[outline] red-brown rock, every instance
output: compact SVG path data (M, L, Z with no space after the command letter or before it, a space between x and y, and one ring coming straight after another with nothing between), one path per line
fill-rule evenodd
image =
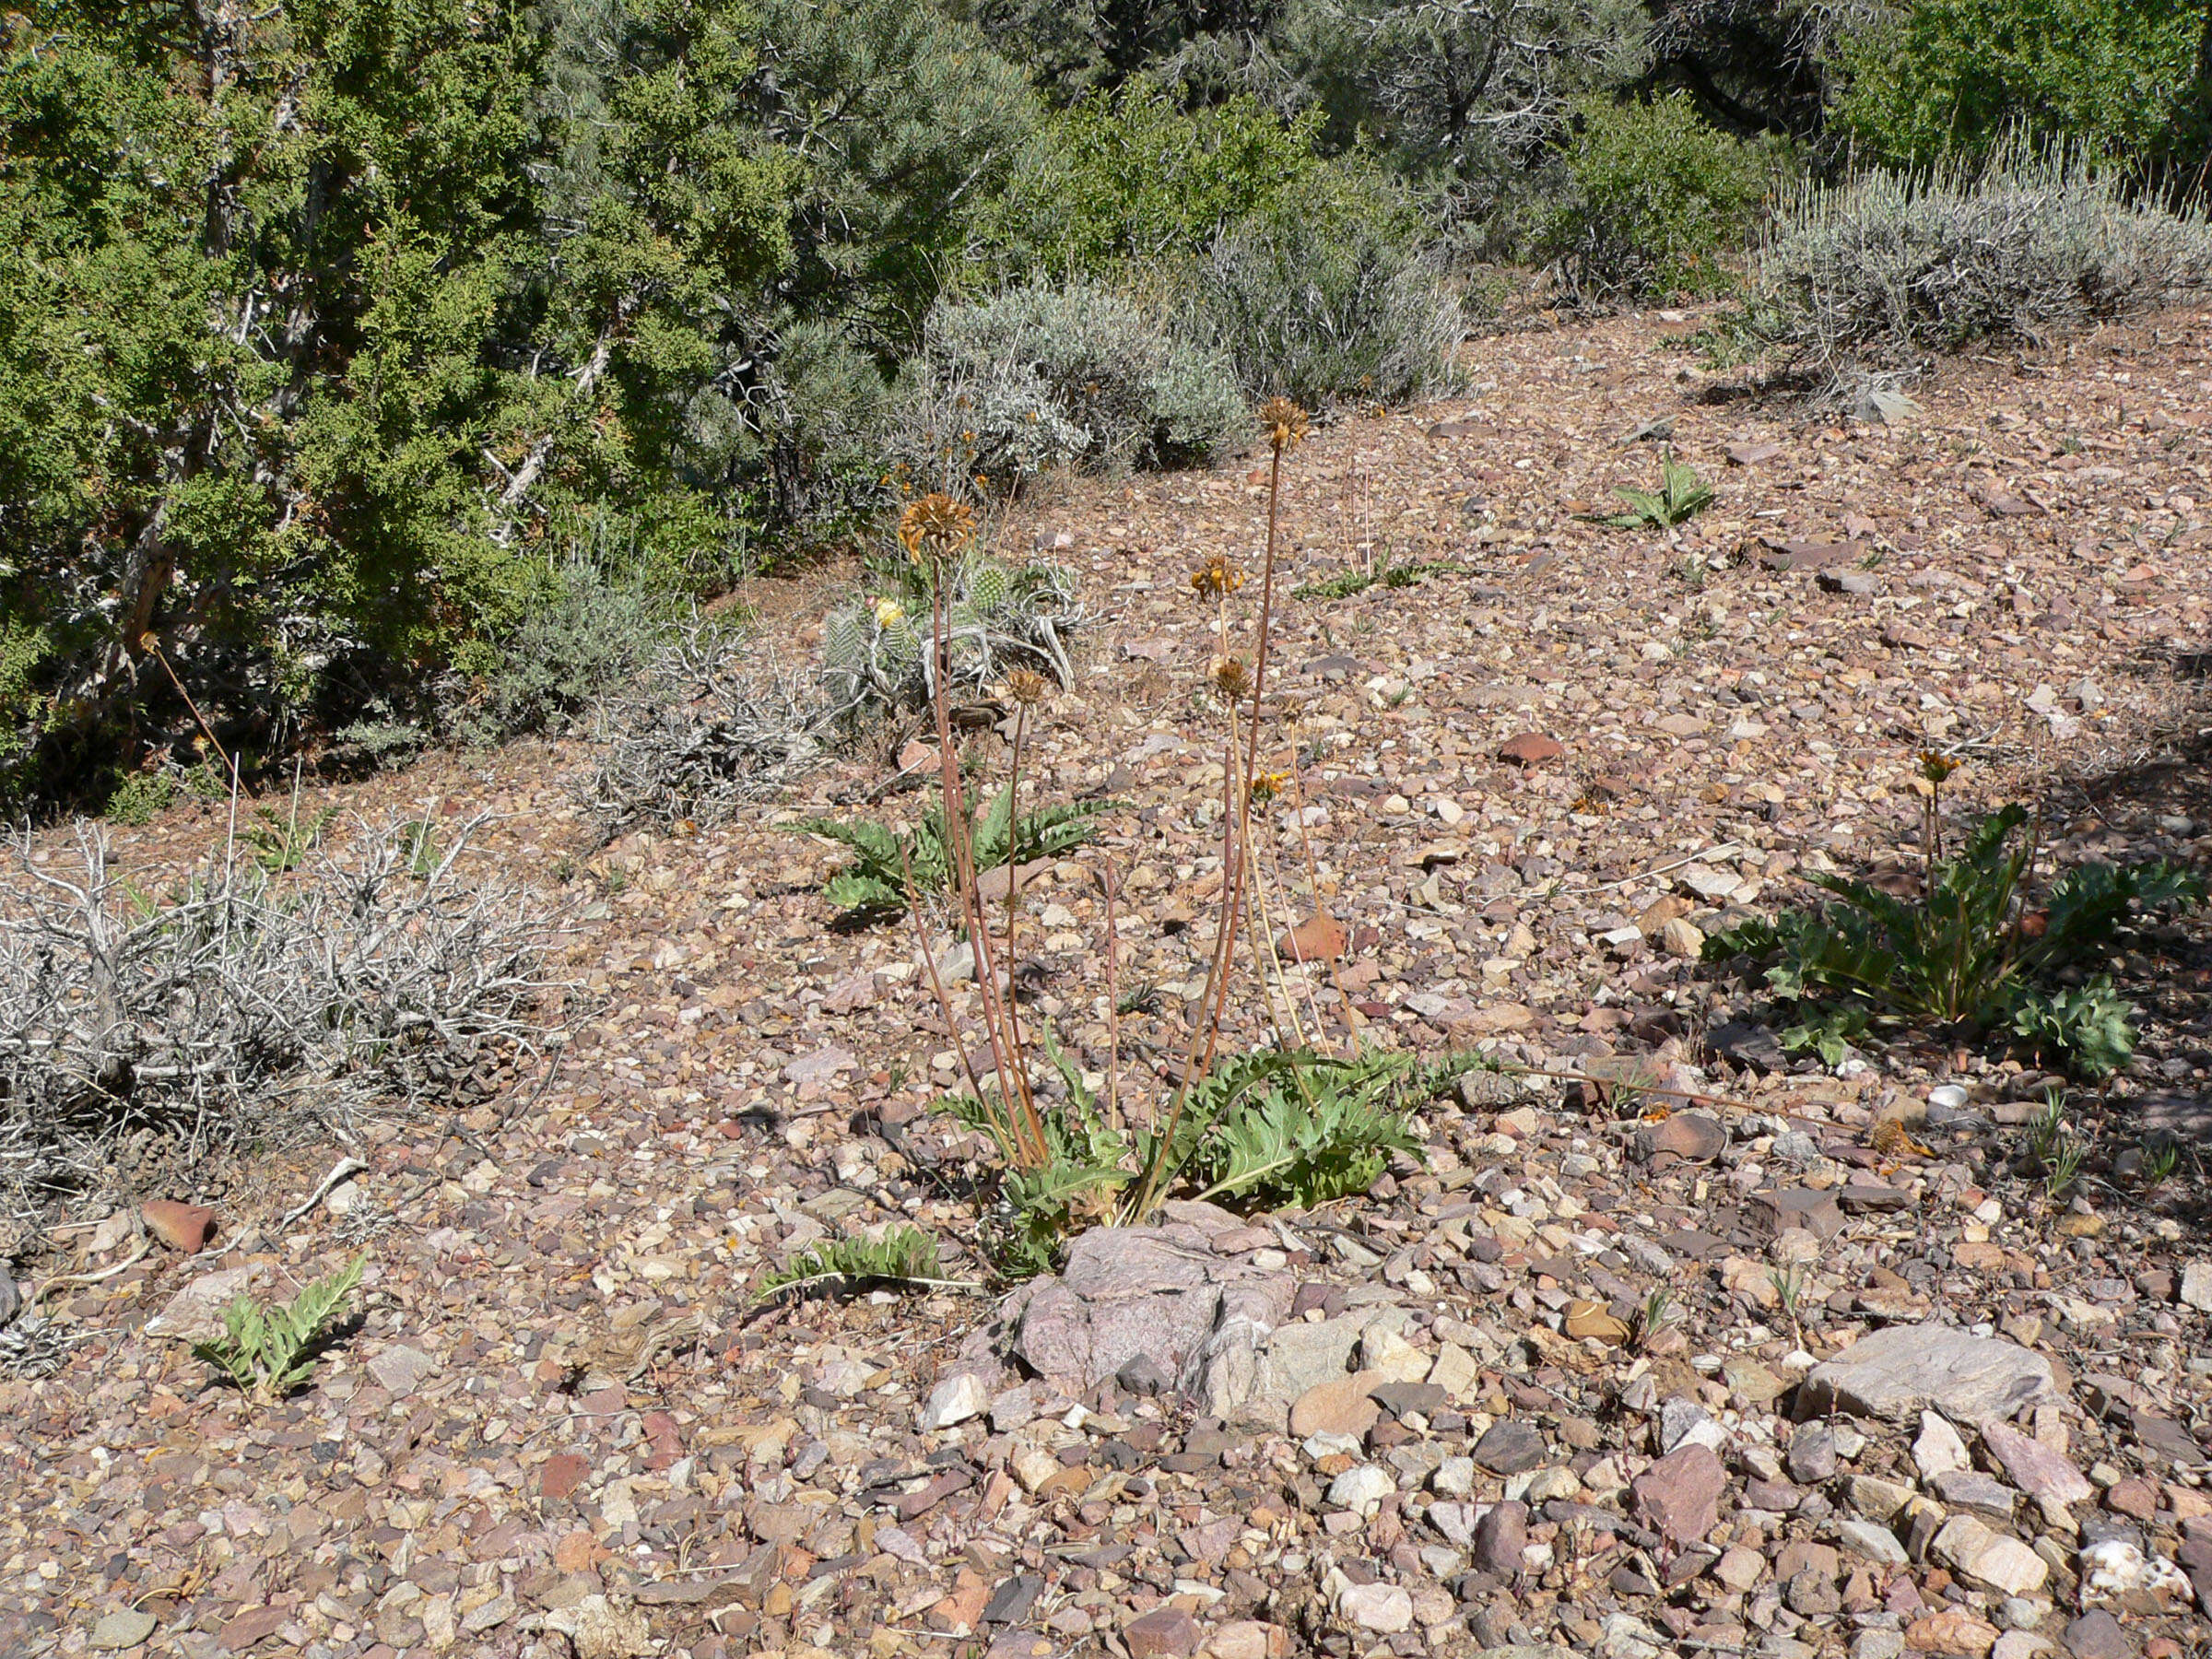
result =
M540 1466L538 1478L540 1496L552 1500L567 1499L581 1485L591 1470L589 1462L579 1453L560 1453L550 1457Z
M1122 1636L1132 1659L1190 1659L1196 1652L1202 1633L1192 1615L1181 1608L1164 1606L1136 1618L1122 1630Z
M1565 752L1563 745L1557 739L1539 733L1522 733L1509 739L1499 749L1500 759L1525 767L1561 759Z
M1277 953L1288 960L1326 962L1338 959L1344 953L1349 939L1343 925L1324 912L1319 912L1278 936L1276 947Z
M217 1215L211 1207L168 1200L148 1201L142 1208L142 1217L148 1230L168 1247L189 1253L203 1250L215 1231Z
M1728 1485L1725 1468L1711 1448L1696 1442L1684 1445L1653 1464L1631 1482L1637 1511L1654 1528L1679 1544L1701 1540L1718 1523L1718 1501Z

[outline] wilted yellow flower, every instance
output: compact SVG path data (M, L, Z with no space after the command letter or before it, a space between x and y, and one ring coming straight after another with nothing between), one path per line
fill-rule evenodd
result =
M1276 798L1288 782L1291 775L1288 771L1260 772L1253 777L1251 786L1252 796L1254 801L1265 804Z
M977 523L972 509L940 492L932 492L909 504L900 516L898 535L912 561L923 563L925 548L931 560L938 560L973 538Z
M1192 573L1189 580L1195 593L1202 597L1221 597L1235 591L1242 585L1243 576L1230 562L1225 555L1217 552L1199 569Z
M1277 396L1269 399L1261 406L1257 416L1273 449L1278 453L1295 445L1307 435L1309 425L1307 412L1288 397Z
M902 620L905 615L903 608L897 601L887 596L877 598L873 612L879 628L888 629Z
M1214 686L1223 698L1232 701L1242 699L1252 692L1253 682L1250 668L1242 657L1235 655L1225 655L1215 658L1209 665L1209 677Z
M1034 669L1024 667L1010 671L1006 678L1006 692L1018 703L1026 707L1035 706L1044 700L1050 690L1050 684L1042 675Z
M1959 767L1959 762L1932 751L1924 751L1919 756L1921 774L1930 784L1939 786Z

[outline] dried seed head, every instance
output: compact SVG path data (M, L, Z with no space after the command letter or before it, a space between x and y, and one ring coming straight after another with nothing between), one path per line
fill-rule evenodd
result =
M900 515L898 535L911 559L917 563L939 561L972 539L977 529L974 510L940 492L932 492L911 503Z
M1215 553L1189 579L1194 592L1202 598L1218 598L1237 591L1242 584L1243 577L1222 553Z
M1307 435L1309 425L1307 412L1288 397L1277 396L1269 399L1260 406L1258 418L1273 449L1278 454L1300 441Z
M1006 678L1006 690L1017 703L1026 707L1033 707L1042 702L1049 694L1050 685L1043 675L1033 669L1023 667L1010 671Z
M1253 677L1249 666L1241 656L1223 655L1214 659L1209 667L1209 677L1215 688L1224 699L1234 701L1250 695L1253 686Z

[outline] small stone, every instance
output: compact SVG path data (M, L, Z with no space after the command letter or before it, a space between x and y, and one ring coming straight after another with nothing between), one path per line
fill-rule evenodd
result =
M1774 1238L1793 1229L1801 1229L1823 1240L1835 1238L1843 1230L1844 1218L1833 1193L1806 1188L1782 1188L1752 1193L1745 1209L1746 1219L1761 1237Z
M2081 1615L2067 1625L2062 1638L2065 1647L2074 1659L2136 1659L2136 1648L2125 1629L2110 1611L2094 1609Z
M154 1615L136 1610L117 1610L102 1616L95 1625L90 1635L90 1644L96 1651L112 1652L132 1648L147 1642L158 1630L159 1620Z
M1526 732L1508 739L1499 749L1500 758L1525 768L1562 758L1565 752L1563 745L1554 738L1539 733Z
M1362 1465L1345 1471L1335 1477L1327 1492L1327 1500L1333 1507L1366 1513L1396 1489L1395 1479L1386 1471L1373 1465Z
M1702 1539L1718 1523L1718 1502L1728 1483L1724 1467L1712 1448L1693 1442L1683 1446L1651 1465L1630 1485L1638 1512L1651 1525L1679 1544Z
M1381 1634L1395 1634L1408 1630L1413 1622L1413 1605L1409 1591L1396 1584L1376 1583L1347 1586L1339 1599L1339 1611L1346 1619L1362 1629Z
M1731 1593L1738 1594L1747 1594L1759 1581L1766 1571L1765 1559L1756 1550L1738 1545L1725 1550L1712 1570L1713 1578Z
M186 1253L194 1253L206 1247L215 1230L217 1215L211 1207L169 1200L148 1201L140 1211L147 1230L167 1247Z
M1892 1325L1862 1337L1841 1355L1813 1369L1798 1392L1794 1409L1802 1420L1835 1410L1900 1423L1931 1407L1952 1418L1964 1421L2006 1420L2028 1406L2058 1394L2050 1362L2017 1345L1931 1324Z
M1382 1380L1371 1372L1359 1371L1332 1379L1306 1390L1292 1405L1288 1419L1290 1434L1300 1441L1316 1434L1340 1435L1358 1439L1372 1429L1382 1414L1380 1406L1370 1396L1370 1390Z
M2029 1595L2041 1590L2049 1577L2049 1565L2018 1539L1994 1533L1970 1515L1953 1515L1936 1533L1929 1549L1934 1558L1964 1578L2007 1595Z
M1207 1641L1204 1651L1208 1659L1272 1659L1274 1627L1254 1620L1245 1619L1230 1622L1218 1629Z
M1872 1477L1853 1476L1848 1483L1845 1499L1853 1512L1880 1522L1887 1522L1902 1511L1912 1499L1912 1489L1906 1486Z
M2004 1521L2011 1518L2016 1503L2016 1494L2004 1483L1978 1470L1949 1470L1937 1475L1930 1484L1936 1497L1948 1508L1974 1510Z
M1706 936L1696 925L1684 918L1677 917L1665 922L1659 930L1657 941L1662 950L1674 957L1694 961L1701 956Z
M396 1398L405 1398L440 1369L439 1362L429 1355L407 1346L395 1346L386 1348L368 1361L368 1370L378 1383Z
M1916 1620L1903 1631L1906 1645L1922 1653L1947 1656L1950 1659L1976 1659L1993 1650L2000 1635L1996 1628L1962 1608L1952 1608Z
M1923 1412L1921 1431L1912 1447L1912 1457L1922 1480L1926 1483L1943 1473L1969 1469L1971 1463L1966 1444L1948 1420L1937 1413Z
M2199 1260L2189 1263L2183 1269L2179 1294L2183 1305L2200 1312L2212 1312L2212 1261Z
M1190 1659L1197 1653L1202 1633L1193 1616L1183 1608L1165 1605L1131 1621L1122 1629L1121 1637L1132 1659Z
M1850 1650L1851 1659L1900 1659L1904 1652L1904 1638L1900 1632L1888 1630L1874 1629L1861 1631L1853 1637Z
M1801 1485L1818 1485L1836 1474L1838 1463L1834 1436L1827 1423L1803 1423L1793 1430L1787 1452L1787 1470L1792 1480Z
M1662 1123L1641 1129L1636 1136L1639 1155L1648 1162L1666 1155L1688 1162L1710 1162L1726 1149L1729 1141L1725 1128L1718 1119L1705 1113L1688 1112L1673 1113Z
M962 1371L942 1380L931 1392L919 1415L918 1427L925 1432L947 1429L985 1413L991 1406L991 1396L983 1379L971 1371Z
M2071 1504L2088 1500L2096 1495L2096 1488L2064 1454L2002 1422L1991 1421L1983 1427L1983 1442L2016 1485L2031 1496L2059 1504Z
M1349 935L1343 925L1325 913L1317 912L1294 927L1287 930L1275 942L1277 954L1291 961L1333 961L1342 957L1349 942Z
M2004 1631L1992 1651L1991 1659L2036 1659L2037 1655L2049 1652L2053 1646L2048 1640L2026 1629L2016 1628Z
M1547 1453L1542 1438L1533 1427L1514 1419L1501 1419L1487 1430L1472 1450L1474 1461L1499 1475L1509 1476L1524 1472L1544 1463Z
M1484 1513L1474 1528L1470 1556L1477 1571L1511 1577L1523 1571L1523 1554L1527 1546L1528 1508L1521 1502L1510 1501L1496 1504Z
M1910 1558L1892 1530L1880 1523L1851 1517L1836 1523L1838 1539L1844 1547L1870 1560L1885 1565L1905 1565Z
M539 1494L546 1499L558 1500L570 1497L590 1474L590 1461L577 1453L558 1453L538 1466Z

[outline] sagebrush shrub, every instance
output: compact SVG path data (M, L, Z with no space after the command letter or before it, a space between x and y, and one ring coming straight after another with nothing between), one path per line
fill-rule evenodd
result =
M580 559L551 573L539 602L524 607L510 628L462 653L469 672L445 716L447 724L470 742L492 744L521 733L558 728L617 686L632 680L665 643L678 609L671 595L651 591L641 580L616 578L595 564Z
M1984 338L2037 339L2157 308L2212 283L2212 227L2196 209L2180 213L2129 198L2116 174L2072 156L2013 146L1977 170L1958 164L1919 173L1875 170L1841 185L1803 187L1782 207L1758 260L1758 315L1781 346L1826 368L1859 362L1897 367Z
M1411 225L1386 206L1359 214L1288 210L1253 215L1220 238L1193 278L1187 299L1197 326L1228 356L1247 393L1255 398L1283 396L1312 407L1348 399L1397 403L1431 391L1451 380L1451 354L1465 332L1460 307L1440 265L1419 251Z
M915 457L924 468L947 461L1005 490L1053 467L1077 466L1094 471L1201 465L1224 457L1250 435L1250 421L1231 370L1221 353L1186 344L1129 298L1082 281L1057 288L1039 281L986 300L939 305L925 330L921 397L928 414L912 425L924 441L954 453Z
M1565 161L1573 184L1569 201L1557 211L1548 238L1570 284L1578 290L1653 296L1678 292L1703 295L1728 291L1738 280L1724 256L1739 247L1777 165L1777 152L1720 133L1703 120L1688 93L1677 93L1649 102L1618 103L1596 97L1581 101Z

